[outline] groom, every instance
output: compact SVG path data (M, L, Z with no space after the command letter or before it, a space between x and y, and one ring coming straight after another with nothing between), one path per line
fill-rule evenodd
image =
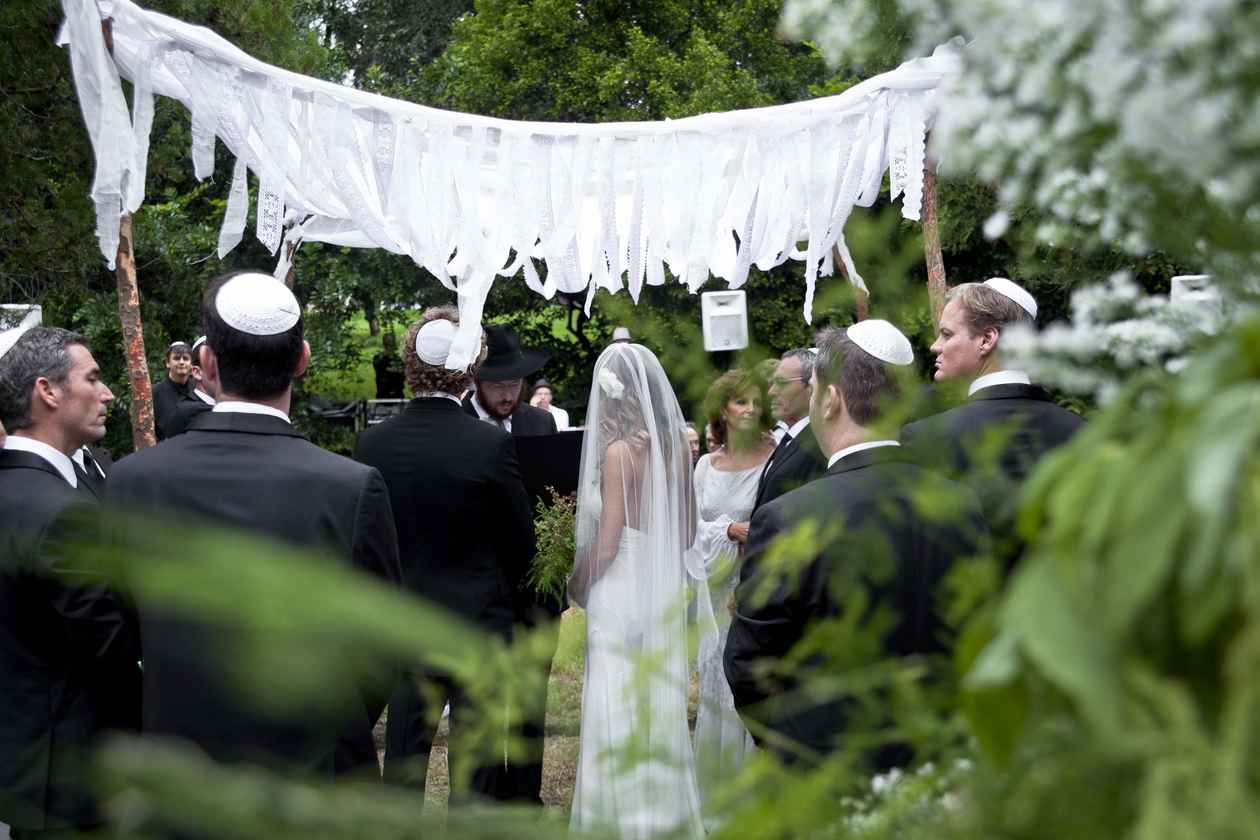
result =
M463 412L459 397L469 382L470 370L447 370L446 361L460 316L453 306L429 308L408 332L402 349L406 382L414 397L400 415L364 431L359 437L355 459L378 468L386 481L398 533L404 585L414 594L447 609L492 634L511 640L514 621L514 594L534 555L535 536L530 507L510 435ZM387 721L384 775L387 782L424 787L429 756L444 705L450 701L452 728L464 724L467 707L459 686L447 674L434 671L405 678L391 696ZM471 789L484 796L500 799L515 798L505 784L501 765L474 770ZM421 692L420 680L433 689Z
M463 401L464 412L505 431L515 438L557 434L556 420L548 411L530 405L522 400L525 379L543 368L549 357L548 351L522 347L517 334L504 326L490 325L485 327L487 355L477 371L474 393ZM497 786L503 798L541 805L542 754L544 742L546 694L557 637L547 649L551 655L542 666L541 695L525 705L533 710L525 713L517 734L528 746L526 755L513 755L500 771L501 778ZM565 605L556 600L537 595L522 584L515 593L515 617L519 628L528 631L557 623ZM537 499L530 497L530 511L536 507Z

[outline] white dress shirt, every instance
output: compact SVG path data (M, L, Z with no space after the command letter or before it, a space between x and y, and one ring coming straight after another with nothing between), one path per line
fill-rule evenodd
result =
M1003 370L981 376L972 382L967 395L971 396L981 389L997 385L1012 384L1030 385L1031 381L1024 372L1016 370Z
M283 420L287 423L291 422L289 416L284 412L269 406L256 403L239 401L220 401L213 406L212 413L243 413L273 416Z
M551 413L556 422L557 432L569 429L569 416L566 410L550 405L547 410Z
M441 391L422 391L415 394L416 398L440 398L449 400L457 404L462 408L462 402L459 397L449 393Z
M784 431L782 435L779 435L775 450L767 461L764 472L768 472L775 459L775 453L779 451L778 448L783 442L784 437L794 440L800 435L809 424L809 417L806 415Z
M207 405L214 406L216 403L215 399L199 388L194 388L193 394Z
M10 433L5 439L3 448L7 450L22 451L37 455L52 465L71 487L77 488L77 478L71 458L53 447L39 440Z
M837 452L831 456L828 462L828 470L839 461L846 456L865 450L883 447L894 446L900 446L900 442L893 440L877 440L856 444L845 448Z

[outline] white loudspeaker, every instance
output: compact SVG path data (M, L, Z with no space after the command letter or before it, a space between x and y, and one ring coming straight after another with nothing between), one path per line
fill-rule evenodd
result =
M702 327L705 351L742 350L749 345L746 294L741 290L734 291L720 291L701 293Z

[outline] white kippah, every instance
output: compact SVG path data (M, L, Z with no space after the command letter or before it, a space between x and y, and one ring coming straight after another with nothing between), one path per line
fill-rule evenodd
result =
M870 355L882 361L897 365L910 365L914 360L911 344L904 334L888 321L880 319L868 319L854 324L846 330L846 335L856 344Z
M1038 309L1035 298L1028 292L1020 286L1007 278L997 277L986 280L983 284L1015 302L1035 320Z
M193 343L191 347L191 352L195 354L197 350L200 346L206 342L206 336L202 335L196 339Z
M268 274L246 273L234 277L223 284L216 296L215 306L218 313L228 326L248 334L261 336L274 335L285 332L297 323L301 315L301 309L291 290L282 282Z
M425 323L417 332L415 343L415 349L418 356L425 363L436 366L445 365L458 328L452 321L445 319L436 319Z

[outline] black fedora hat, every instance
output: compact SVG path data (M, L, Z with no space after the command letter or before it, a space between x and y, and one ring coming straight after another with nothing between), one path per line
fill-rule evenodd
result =
M501 381L526 377L542 368L549 359L550 353L544 350L521 348L517 334L506 327L495 325L489 325L484 328L487 340L487 356L477 372L477 378L484 381Z

